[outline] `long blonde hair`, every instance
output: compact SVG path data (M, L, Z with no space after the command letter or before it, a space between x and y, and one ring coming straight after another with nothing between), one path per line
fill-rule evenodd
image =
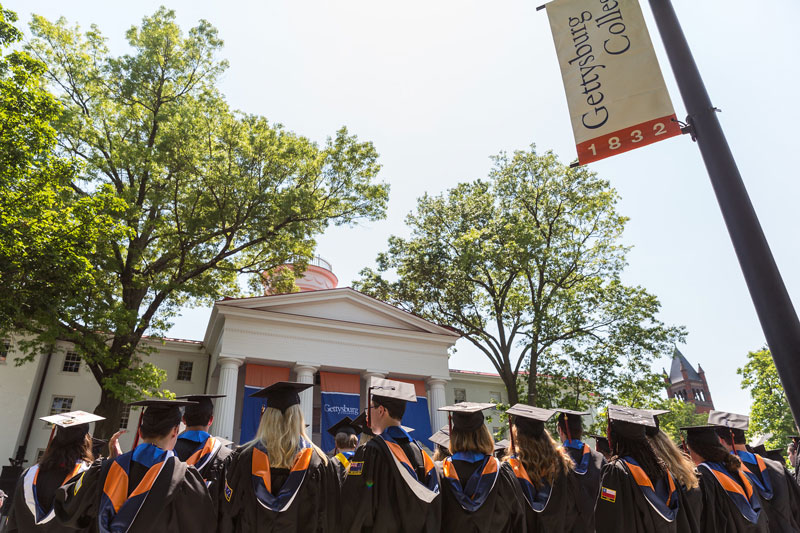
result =
M267 407L261 417L255 440L261 442L267 450L271 468L291 468L302 437L311 444L311 440L305 432L305 422L300 405L296 404L287 408L283 413L277 409ZM327 465L327 456L316 446L312 443L311 445Z
M534 485L539 489L543 484L543 479L552 485L559 473L567 474L574 469L573 461L562 448L557 445L545 428L539 437L531 437L517 431L517 427L513 424L512 429L514 440L514 448L513 452L521 462ZM508 453L512 453L510 447Z
M481 427L474 431L463 431L453 428L450 434L450 441L449 450L451 454L458 452L480 452L486 455L492 455L494 451L494 441L490 432L487 426L481 424Z
M648 438L656 455L663 460L670 472L674 475L676 479L688 489L692 489L699 486L699 482L695 470L695 465L688 455L681 451L663 430L659 430L657 434Z

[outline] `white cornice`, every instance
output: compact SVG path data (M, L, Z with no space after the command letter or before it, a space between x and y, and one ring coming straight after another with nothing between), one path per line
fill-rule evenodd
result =
M223 300L215 303L215 309L231 308L268 310L269 307L291 304L308 304L339 300L348 300L360 306L365 307L381 315L385 315L431 334L452 337L456 339L460 337L458 333L381 301L349 288L332 289L239 299Z

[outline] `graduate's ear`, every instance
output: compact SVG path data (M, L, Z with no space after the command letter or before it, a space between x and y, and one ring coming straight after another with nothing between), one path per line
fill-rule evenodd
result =
M208 422L207 427L209 427L213 424L214 418L214 417L215 416L211 415Z

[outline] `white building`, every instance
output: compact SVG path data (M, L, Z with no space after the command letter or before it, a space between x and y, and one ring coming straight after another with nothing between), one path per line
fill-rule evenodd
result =
M505 389L498 375L449 369L448 353L459 337L457 333L348 288L335 288L337 280L326 263L317 262L298 283L303 292L216 301L202 341L170 339L158 342L156 351L146 359L166 371L168 378L162 387L179 395L206 392L227 395L216 401L214 433L237 442L249 439L248 429L253 423L253 408L260 412L260 404L249 398L247 388L263 387L284 379L315 384L301 395L301 404L315 441L320 442L328 419L365 406L367 381L372 375L414 382L419 399L414 426L421 431L414 436L422 439L448 422L445 414L436 408L458 401L508 401ZM43 353L35 362L16 367L13 362L16 352L14 338L0 342L0 395L6 408L0 411L0 458L14 458L22 445L27 466L45 449L51 429L38 418L54 413L80 409L92 411L98 403L101 391L90 372L65 342L49 356ZM130 449L138 415L135 410L123 423L132 430L121 439L123 449ZM496 431L501 423L495 415L489 427Z

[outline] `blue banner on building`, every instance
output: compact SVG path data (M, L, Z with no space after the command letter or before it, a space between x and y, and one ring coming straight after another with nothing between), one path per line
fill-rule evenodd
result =
M321 448L326 452L332 451L335 447L335 441L333 436L329 434L327 430L347 415L354 420L360 413L360 395L356 394L336 392L322 392L321 394Z
M266 408L267 402L265 398L252 398L250 395L262 389L262 387L246 386L243 401L240 436L239 443L244 444L254 439L259 425L262 412L262 408Z
M434 449L432 442L428 440L432 434L427 396L417 396L417 403L407 403L406 410L402 420L402 425L413 428L414 432L410 434L412 438L419 441L430 449Z

